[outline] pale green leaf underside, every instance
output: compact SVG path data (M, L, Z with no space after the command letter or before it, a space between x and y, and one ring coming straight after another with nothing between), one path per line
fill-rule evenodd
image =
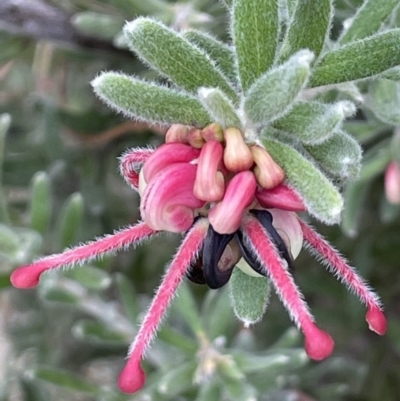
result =
M172 30L164 25L149 18L139 18L125 25L124 29L124 33L130 49L137 53L139 56L162 75L167 77L177 85L189 92L196 93L199 87L203 86L219 88L227 94L232 100L237 101L237 95L224 76L217 68L208 55Z
M396 66L400 64L400 29L394 29L355 42L351 42L335 50L326 53L321 59L319 64L314 68L313 73L310 79L310 85L313 87L363 79L376 75L388 69Z
M264 145L273 158L285 171L287 183L299 193L303 200L309 213L327 224L333 224L338 222L340 218L340 213L343 207L343 201L339 192L327 178L322 174L320 170L316 167L296 150L290 146L279 142L275 140L266 138L262 141Z
M177 123L202 127L211 122L209 115L197 99L186 93L178 92L168 88L159 86L130 77L123 74L109 72L102 74L93 81L92 85L96 94L111 107L129 117L135 119L152 123L167 124Z
M294 136L302 142L306 144L316 144L328 139L341 124L345 118L351 115L355 112L355 106L350 102L346 101L338 102L334 104L325 104L311 101L309 102L300 102L296 104L290 112L280 119L274 122L274 127Z
M342 36L338 39L341 44L353 41L357 39L362 39L378 31L381 27L386 19L392 12L400 0L366 0L355 15L349 28L343 32Z
M213 121L218 123L225 129L229 127L236 127L240 130L242 127L240 119L233 105L223 92L218 89L212 88L200 88L198 92L199 99L203 106L207 110Z
M305 146L305 148L310 154L319 164L323 169L333 176L345 179L353 180L358 177L361 167L361 161L362 153L360 145L353 138L343 131L338 131L330 138L321 144L313 146Z
M310 74L310 63L313 58L313 54L306 49L295 54L285 63L267 72L256 81L250 89L244 103L244 111L251 122L255 124L263 124L281 117L291 106L307 83L308 78Z
M232 12L232 29L233 39L236 51L239 76L243 91L246 92L254 82L272 66L274 62L278 41L280 26L278 7L278 0L234 0Z
M183 33L183 37L206 52L225 76L233 82L236 82L237 72L236 74L235 57L233 49L224 43L219 41L206 33L194 30L189 30L184 32Z
M235 267L230 278L230 294L232 306L236 317L247 327L260 321L265 312L268 305L270 293L270 288L269 281L264 277L254 277L245 273L237 267Z
M331 20L333 13L332 0L302 0L297 2L293 18L285 36L281 51L280 60L285 60L298 51L302 49L310 49L317 58L323 48L327 36L329 32Z
M394 82L390 80L381 79L374 82L370 85L368 100L368 106L380 120L388 124L395 125L400 124L400 83Z

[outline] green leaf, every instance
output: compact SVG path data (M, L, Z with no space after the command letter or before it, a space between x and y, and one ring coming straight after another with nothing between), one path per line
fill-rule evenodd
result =
M35 378L40 379L49 383L74 391L82 392L87 393L93 396L99 394L100 390L95 385L87 383L79 377L74 375L68 371L64 370L57 369L44 367L38 367L33 370L32 375Z
M369 95L367 101L367 105L381 121L391 125L396 125L400 124L400 83L385 79L380 79L371 83L369 90Z
M115 277L115 281L118 291L119 299L123 307L125 313L127 317L132 324L137 324L138 316L140 312L140 307L138 301L138 297L134 287L130 281L126 276L121 273L117 273L114 277Z
M129 46L131 50L136 52L142 59L155 69L162 75L170 79L176 84L189 92L196 93L199 87L203 86L219 88L227 94L232 100L237 101L237 96L234 90L230 85L227 80L210 59L207 54L173 31L162 24L148 18L139 18L125 25L124 32Z
M280 29L280 25L278 5L278 0L233 0L232 17L232 32L233 40L236 52L239 76L243 91L247 92L254 82L266 72L274 64Z
M400 164L400 130L396 129L394 132L394 134L392 135L390 148L392 157L393 160Z
M75 323L72 327L72 332L75 338L92 344L109 345L125 345L130 342L127 339L125 334L112 329L103 324L92 319L81 319Z
M74 193L66 200L60 212L60 215L58 221L58 231L60 239L60 248L63 249L75 243L77 237L77 233L82 223L83 218L84 204L83 196L79 193Z
M351 22L350 26L345 29L338 41L338 42L342 44L367 37L378 31L382 26L387 17L391 14L395 7L399 4L399 0L386 0L382 1L370 0L365 0L362 6L358 10Z
M0 223L0 254L4 254L10 256L18 252L20 245L20 239L17 233L7 225Z
M89 289L99 291L107 289L110 285L112 281L110 275L106 272L94 266L86 265L80 268L65 270L62 273L63 276L79 283L85 287Z
M313 59L313 54L306 49L295 54L284 64L267 72L256 81L250 89L244 103L244 108L246 115L252 123L262 125L279 118L287 112L292 107L294 102L298 97L302 89L306 86L310 73L310 64Z
M111 107L131 118L152 123L169 124L178 123L186 125L191 125L203 127L211 122L210 118L207 112L196 98L188 94L139 80L122 74L109 72L101 74L92 83L95 93L105 102Z
M169 397L176 396L192 387L193 385L193 379L195 371L197 365L196 361L190 361L185 363L174 369L168 371L161 379L158 383L158 390L161 394L165 394Z
M270 292L270 286L268 280L264 277L254 277L244 273L240 268L235 267L229 282L230 294L232 304L236 317L243 322L245 327L247 327L260 321L264 315L269 302ZM246 263L241 261L238 263Z
M314 69L310 81L310 85L314 87L332 84L363 79L379 74L388 69L396 66L400 64L400 54L399 49L400 33L400 29L393 29L355 42L351 42L339 48L326 53Z
M263 143L272 157L283 169L286 175L286 180L301 196L306 206L309 213L321 221L327 224L336 224L340 219L340 214L343 207L343 200L339 192L327 178L308 160L296 150L290 146L271 139L264 139Z
M371 181L367 180L360 181L359 179L355 181L347 184L344 193L344 199L346 207L343 209L341 224L341 228L345 235L352 238L356 237L359 231L359 227L361 220L361 215L363 210L364 200L367 194L371 184Z
M199 316L199 312L194 298L189 287L185 282L180 287L177 294L177 298L174 302L172 307L178 311L179 313L185 320L195 335L199 336L203 331L202 325Z
M52 210L52 204L50 184L50 179L47 173L43 172L37 172L32 179L31 190L31 202L30 207L31 227L35 230L42 234L46 232L50 221Z
M353 180L358 177L361 167L362 150L356 140L343 131L339 131L323 143L316 145L304 145L305 148L324 170L336 177L344 179Z
M388 69L381 74L380 73L380 78L395 81L400 81L400 66L399 66Z
M237 75L235 63L235 54L231 47L208 34L195 30L183 31L182 36L190 42L206 52L225 76L232 82L236 82L237 78Z
M1 114L0 117L0 222L9 222L9 217L6 202L3 191L2 186L2 172L3 168L4 154L5 142L6 134L11 124L11 116L8 114Z
M392 159L390 148L390 141L382 141L366 152L363 159L362 168L360 173L359 180L370 180L381 174L385 169L389 163Z
M296 104L290 112L280 119L273 123L274 127L295 136L302 142L306 144L317 144L329 138L340 126L345 118L349 117L355 113L356 108L352 102L347 101L343 101L332 104L327 104L311 102L300 102Z
M326 39L329 34L331 21L333 14L333 9L332 0L303 0L298 2L291 22L284 39L281 51L280 60L285 61L293 54L302 49L308 49L313 52L317 58L322 50Z
M122 30L124 23L124 19L110 14L104 14L91 11L85 11L77 13L72 17L71 21L74 26L81 32L88 35L92 35L98 38L102 38L107 40L111 40Z
M197 396L194 401L202 401L221 400L222 398L221 391L222 391L220 383L216 381L211 379L211 380L206 381L200 386L199 387L199 391Z
M199 99L200 101L211 117L212 120L218 123L225 129L231 127L235 127L241 130L242 125L239 117L233 105L223 92L218 89L212 88L200 88L198 92Z
M164 324L158 333L157 338L174 347L175 347L191 356L193 356L198 350L198 343L191 338L181 333L169 326Z
M287 5L286 3L289 18L292 19L295 13L297 7L298 1L299 0L286 0Z

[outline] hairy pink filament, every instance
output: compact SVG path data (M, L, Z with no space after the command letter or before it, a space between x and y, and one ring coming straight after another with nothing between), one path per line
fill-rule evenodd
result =
M330 335L317 327L305 301L304 300L291 275L281 260L275 247L259 221L252 217L247 217L245 224L245 232L248 245L252 248L259 259L262 263L285 307L288 311L292 319L300 328L304 334L305 338L305 348L309 357L316 360L321 360L327 357L332 353L334 345L333 341Z
M154 149L144 148L133 148L135 149L130 149L123 154L120 159L120 172L123 177L128 185L132 188L137 191L139 186L139 171L145 161L154 153Z
M354 291L361 300L366 304L368 311L366 315L366 319L369 325L370 329L381 335L385 334L387 326L387 322L382 310L378 296L374 293L364 281L346 261L323 237L303 221L299 219L300 224L304 235L304 239L308 244L312 253L316 254L328 267L330 271L346 285L350 290Z
M208 224L206 219L202 219L191 229L183 241L168 269L154 297L136 338L129 350L127 363L120 374L118 382L121 390L127 393L132 393L139 390L143 387L145 380L145 374L140 365L140 362L147 348L154 337L157 330L181 282L190 266L192 260L194 259L201 248L207 232Z
M85 263L90 261L109 252L128 247L157 233L144 223L140 223L135 226L131 226L115 233L101 238L89 243L67 250L62 253L49 256L39 260L29 265L20 267L13 272L10 278L13 286L17 288L30 288L35 286L39 283L40 275L46 271L62 267Z

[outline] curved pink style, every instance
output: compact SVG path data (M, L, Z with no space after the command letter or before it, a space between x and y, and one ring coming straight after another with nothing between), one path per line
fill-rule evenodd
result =
M139 390L143 387L145 380L145 374L140 366L140 362L145 351L154 337L159 325L169 306L173 297L186 273L189 268L191 263L201 248L207 233L208 223L206 219L200 219L189 232L182 243L176 255L170 265L157 292L154 297L135 340L130 347L128 354L128 360L119 377L118 383L121 390L127 393L132 393Z
M196 166L188 163L175 163L163 169L150 181L145 189L140 207L142 217L147 224L155 230L163 230L171 232L184 232L190 228L194 219L194 209L202 207L205 202L198 199L194 196L193 191L194 183L196 175Z
M227 234L234 233L240 227L245 209L253 202L257 184L254 175L248 171L237 173L228 184L224 197L220 202L211 209L208 216L210 223L214 229L216 231L221 234Z
M40 275L46 271L62 267L86 263L100 256L119 249L125 249L134 244L155 234L154 230L144 223L139 223L138 225L129 227L110 235L100 238L95 241L67 250L60 254L52 255L39 260L29 265L18 268L12 273L10 279L13 286L17 288L30 288L35 286L39 283Z
M128 185L135 190L138 191L139 183L139 172L142 167L143 163L155 152L154 149L144 148L137 148L133 149L130 149L123 154L120 158L120 172L123 177Z
M332 353L334 346L334 342L330 335L316 326L313 318L299 290L295 284L293 278L283 263L274 245L258 220L249 216L246 220L244 227L244 231L247 238L248 245L253 249L258 258L265 267L266 271L272 282L276 291L290 315L292 319L302 331L305 337L305 348L309 357L316 360L321 360L327 357Z
M159 173L163 169L173 164L178 163L190 162L199 157L201 151L188 145L181 143L165 143L158 148L147 160L143 167L143 173L145 181L149 183L155 175Z

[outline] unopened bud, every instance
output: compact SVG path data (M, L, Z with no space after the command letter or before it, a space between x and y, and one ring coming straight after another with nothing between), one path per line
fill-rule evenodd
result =
M217 123L212 123L204 128L202 131L202 136L206 142L211 140L215 140L219 142L223 142L224 140L224 135L222 127Z
M254 174L258 182L263 188L267 189L271 189L279 185L285 178L285 174L281 167L274 161L270 155L265 149L257 145L249 147L253 156L254 162L257 165L254 169Z
M196 128L191 128L193 129L190 129L187 135L187 139L189 144L193 147L197 149L201 149L204 145L205 141L202 136L202 132L201 130Z
M178 124L173 124L168 130L166 133L165 142L168 143L177 143L175 142L184 143L188 143L187 136L187 135L189 131L189 127L184 125Z
M249 148L245 142L242 134L240 130L236 128L229 128L224 131L224 137L226 142L226 146L224 152L224 164L228 170L235 173L248 170L252 167L253 163L253 157L251 152Z
M400 204L400 168L398 164L394 161L392 161L387 168L385 174L385 189L386 197L389 202L393 204Z

